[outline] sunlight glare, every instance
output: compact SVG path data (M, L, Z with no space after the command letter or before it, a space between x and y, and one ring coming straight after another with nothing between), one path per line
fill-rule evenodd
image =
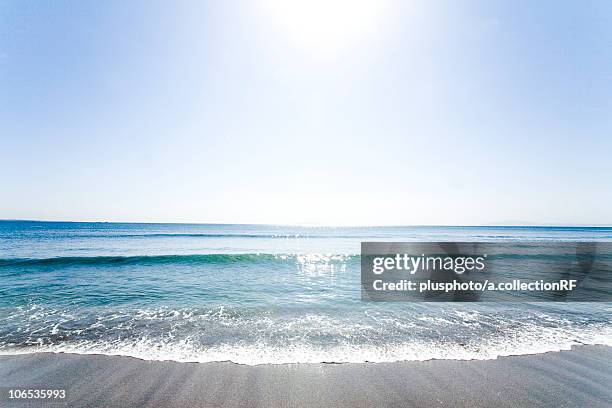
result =
M389 2L385 0L373 1L359 0L263 0L262 4L264 13L270 18L272 24L294 45L314 53L334 53L357 44L376 32L382 26L384 18L388 15Z

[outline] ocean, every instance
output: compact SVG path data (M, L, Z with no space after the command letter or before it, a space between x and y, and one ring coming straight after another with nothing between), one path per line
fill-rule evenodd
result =
M536 227L321 227L186 224L89 223L0 221L0 354L59 352L134 356L141 359L197 362L228 361L244 364L375 362L439 359L492 359L500 356L539 353L567 349L576 344L612 344L611 303L516 302L512 303L431 303L362 301L360 294L360 245L361 241L476 242L522 241L612 241L612 228Z

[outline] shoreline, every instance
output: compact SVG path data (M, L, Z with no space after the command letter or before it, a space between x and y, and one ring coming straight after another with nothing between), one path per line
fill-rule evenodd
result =
M7 392L9 387L66 389L67 397L63 402L54 402L52 406L221 406L225 407L252 406L472 406L478 407L495 406L511 407L534 406L608 406L612 398L612 347L601 345L579 345L570 350L504 357L488 360L436 360L381 363L300 363L247 365L230 362L212 362L206 363L142 360L135 357L61 353L43 353L0 355L0 381L3 387L0 405L41 407L48 405L48 401L7 400Z
M586 343L582 344L572 344L569 348L565 348L543 351L529 352L518 354L505 354L490 358L432 358L420 360L364 361L327 361L309 362L295 361L297 362L263 363L243 363L230 360L192 361L186 360L184 361L170 358L166 359L151 358L149 359L133 355L125 354L108 354L101 352L56 351L42 351L5 353L0 350L0 359L3 357L39 355L61 355L90 357L103 357L133 359L141 362L164 363L195 364L228 364L249 367L271 366L330 365L392 364L405 363L420 363L436 361L465 362L492 361L501 359L525 356L525 357L542 355L554 353L569 352L586 347L604 347L612 350L612 345L600 343L589 344Z

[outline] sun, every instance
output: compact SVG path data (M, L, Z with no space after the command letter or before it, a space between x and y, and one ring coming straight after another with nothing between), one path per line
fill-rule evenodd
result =
M342 50L356 45L378 31L384 23L385 18L388 14L389 2L385 0L372 1L362 0L262 0L261 5L264 15L268 17L272 25L280 31L279 35L285 36L288 42L309 52L321 54L337 53Z

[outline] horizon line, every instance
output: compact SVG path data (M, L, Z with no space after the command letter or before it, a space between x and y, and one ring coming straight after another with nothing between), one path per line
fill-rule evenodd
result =
M52 223L79 223L102 224L142 224L161 225L165 224L178 225L213 225L228 226L232 225L249 226L268 226L291 227L334 228L364 228L397 227L450 227L454 228L501 227L530 228L612 228L612 224L551 224L520 224L516 223L482 224L412 224L372 224L360 225L356 224L346 225L318 224L314 224L254 223L230 223L208 222L167 222L135 221L94 221L72 220L49 220L27 219L0 219L0 222L29 222Z

